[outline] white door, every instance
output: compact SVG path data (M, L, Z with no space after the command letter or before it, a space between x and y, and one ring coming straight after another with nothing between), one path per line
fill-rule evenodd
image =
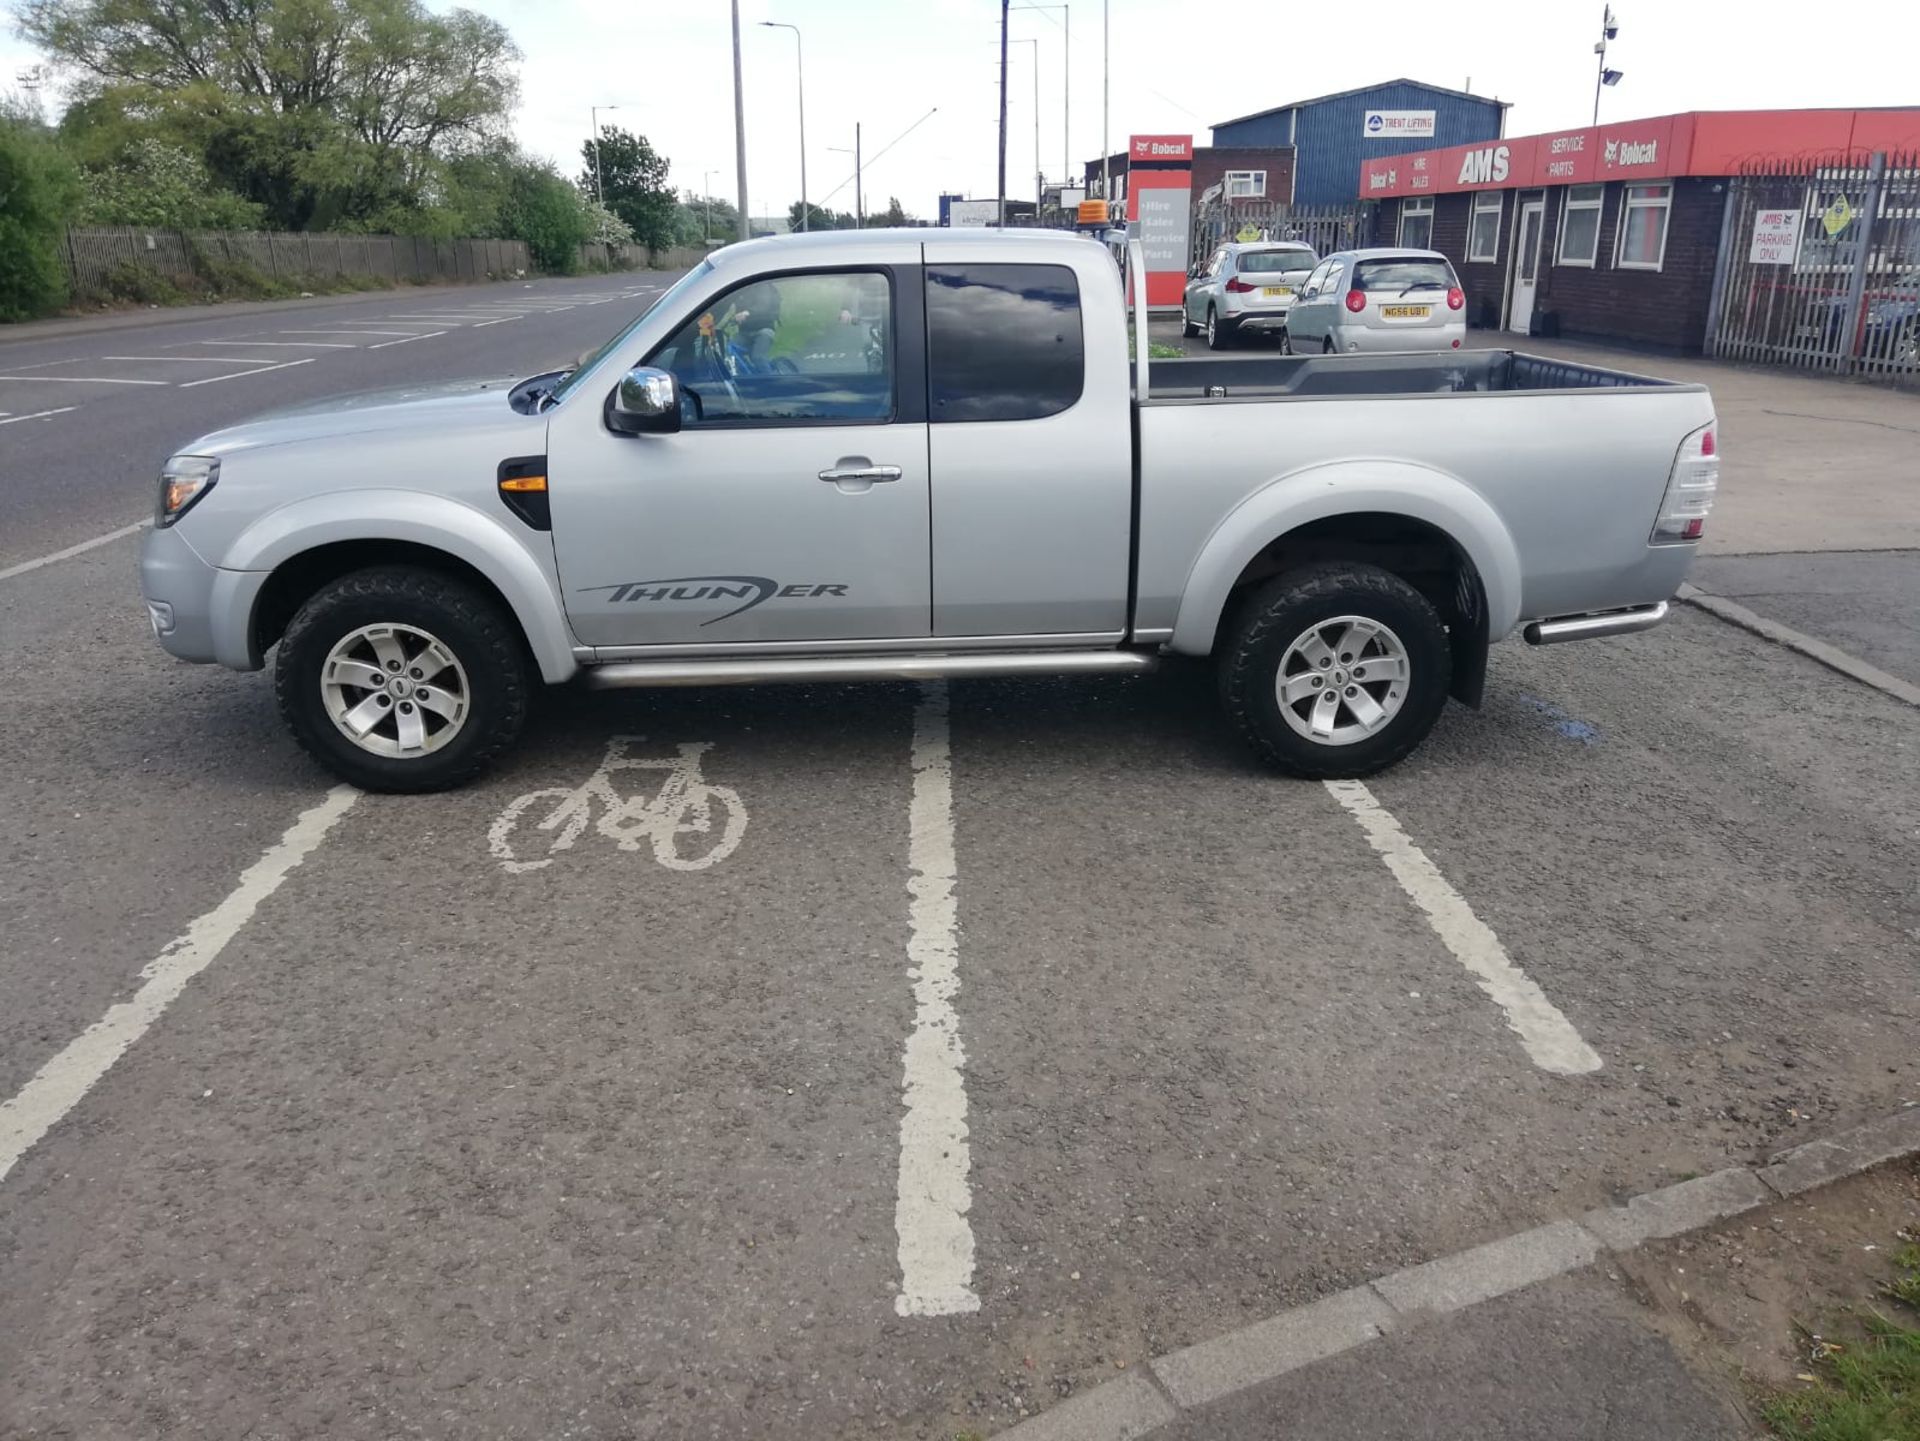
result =
M1545 204L1541 199L1525 202L1520 208L1516 237L1516 257L1509 329L1524 334L1529 332L1538 280L1538 273Z

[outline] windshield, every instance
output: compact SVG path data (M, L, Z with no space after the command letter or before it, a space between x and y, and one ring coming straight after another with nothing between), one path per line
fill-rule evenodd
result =
M1262 273L1312 270L1317 264L1317 255L1311 249L1279 249L1259 251L1243 252L1238 260L1240 273Z
M580 361L549 393L549 403L556 403L565 398L578 381L611 352L625 343L634 330L655 310L675 299L680 293L702 281L714 269L710 259L703 259L700 263L664 292L633 321Z
M1451 268L1446 261L1437 259L1408 258L1362 261L1356 266L1354 287L1362 291L1402 291L1412 289L1452 289L1456 283Z

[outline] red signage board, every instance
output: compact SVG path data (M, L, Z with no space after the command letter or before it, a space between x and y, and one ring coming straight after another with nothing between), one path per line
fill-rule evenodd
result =
M1190 165L1193 157L1192 135L1135 135L1130 138L1129 154L1130 162L1134 165L1162 162L1174 162Z
M1424 194L1733 173L1746 163L1773 158L1858 155L1870 149L1903 148L1899 141L1920 145L1920 109L1900 111L1703 112L1674 115L1363 160L1359 180L1362 200Z
M1174 307L1183 303L1189 254L1192 136L1131 136L1127 182L1127 212L1130 236L1141 241L1147 278L1146 303L1151 307Z

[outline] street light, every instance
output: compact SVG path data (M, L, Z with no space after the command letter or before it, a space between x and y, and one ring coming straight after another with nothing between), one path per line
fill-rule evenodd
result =
M596 197L596 202L604 208L604 194L602 178L601 153L601 134L597 119L598 109L617 111L620 107L616 105L602 105L590 107L593 142L593 163Z
M854 182L856 194L856 228L864 228L864 210L861 172L862 168L861 155L861 124L856 122L855 145L850 151L843 147L828 147L830 151L838 153L851 153L855 159L855 167Z
M1040 144L1039 67L1037 38L1027 38L1010 42L1014 44L1027 44L1033 47L1032 55L1035 113L1036 198L1035 223L1039 223L1039 212L1044 190L1044 177L1041 165Z
M761 21L761 26L769 28L785 28L792 31L796 38L796 61L798 82L801 210L801 231L809 231L809 208L807 202L804 120L804 78L801 33L798 27L784 22Z
M1070 34L1070 6L1065 3L1054 5L1023 4L1011 7L1018 10L1046 12L1058 9L1063 15L1063 184L1072 182L1072 171L1070 130L1071 107L1070 103L1071 45Z
M1622 71L1608 68L1606 62L1607 44L1618 36L1617 20L1609 4L1603 7L1603 22L1601 38L1594 46L1594 52L1598 58L1598 69L1594 100L1593 122L1597 127L1602 87L1611 87L1617 84L1623 75Z
M711 176L717 172L713 170L708 170L703 173L703 189L705 201L705 218L703 224L703 238L709 246L712 242L711 227Z

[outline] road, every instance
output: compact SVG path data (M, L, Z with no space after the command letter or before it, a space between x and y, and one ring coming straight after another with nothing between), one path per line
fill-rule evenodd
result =
M140 1026L124 1053L0 1179L0 1434L10 1436L929 1437L997 1430L1156 1355L1393 1270L1886 1112L1918 1097L1920 760L1914 708L1694 609L1641 638L1495 652L1484 712L1451 709L1422 753L1358 791L1281 781L1249 764L1196 665L1135 679L552 695L500 772L444 797L339 793L281 731L267 679L171 663L146 633L129 534L0 579L0 670L9 698L1 829L0 1096L28 1090L101 1020ZM200 430L336 390L543 369L596 343L667 281L625 276L380 297L1 345L0 411L71 409L0 429L9 504L0 573L132 525L148 510L157 461ZM902 1176L961 1188L966 1296L913 1305L927 1242ZM952 1026L962 1132L930 1151L902 1145L930 1027ZM658 799L563 846L543 820L595 775L623 801L662 796L671 772L617 764L677 759L705 814ZM954 925L914 900L950 872ZM178 978L164 1005L127 1022L129 1003ZM1455 898L1487 932L1435 924Z

